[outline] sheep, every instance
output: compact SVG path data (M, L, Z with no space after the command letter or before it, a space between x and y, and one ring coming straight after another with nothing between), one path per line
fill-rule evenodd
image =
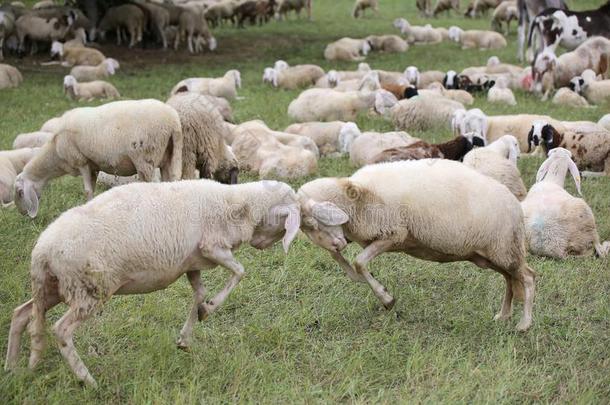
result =
M39 152L39 148L21 148L10 151L0 151L0 204L3 206L7 206L11 204L13 200L13 189L16 177L22 172L26 164Z
M191 181L173 183L131 184L109 190L88 203L65 212L41 234L32 252L31 276L32 282L32 299L15 309L11 323L5 369L13 369L17 366L21 336L30 321L31 350L29 367L34 369L41 359L45 344L45 311L64 301L70 309L53 327L61 352L78 379L93 387L97 384L78 355L73 343L73 333L77 326L101 309L102 305L114 294L140 294L164 289L185 273L193 289L193 303L176 344L179 348L186 349L191 345L194 322L205 319L223 303L245 273L244 267L233 257L233 251L246 242L258 249L267 249L281 239L286 253L300 226L300 209L291 186L277 182L260 182L229 186L206 180ZM200 271L214 268L219 265L229 270L231 276L225 287L207 302L200 276Z
M587 100L583 97L577 93L566 87L561 87L555 94L552 100L552 103L558 105L575 108L589 107L590 106Z
M303 92L289 104L288 110L288 114L291 119L296 122L321 121L354 121L358 113L366 111L373 107L375 103L377 94L384 91L380 90L374 92L366 91L349 91L343 92L330 89L324 89L314 88Z
M300 18L300 13L303 8L305 8L308 16L308 19L311 20L311 0L278 0L275 13L275 17L277 20L281 20L285 19L288 13L292 10L294 10L298 18Z
M492 15L491 28L499 32L502 31L502 24L506 22L506 28L503 35L508 36L510 31L510 24L512 20L517 21L519 17L519 13L516 1L502 1L497 6Z
M491 103L505 104L513 106L517 104L515 97L511 89L507 87L507 81L504 77L500 77L495 83L488 91L487 97L487 101Z
M232 108L229 102L225 98L208 95L202 95L202 97L206 98L217 110L221 115L226 122L232 122L234 121Z
M526 263L525 233L521 208L518 202L506 187L458 162L441 159L426 159L371 165L361 169L348 178L325 178L314 180L302 186L297 193L301 207L301 229L313 243L329 251L352 280L368 283L377 297L386 308L391 309L396 301L387 291L366 269L368 262L384 252L401 251L418 258L440 262L469 261L482 268L490 268L505 276L506 290L501 311L496 315L495 320L507 320L511 315L513 298L524 299L523 316L516 327L523 332L531 326L536 274ZM349 241L359 243L365 249L356 257L353 268L341 254Z
M207 43L209 51L214 51L217 47L217 41L210 31L206 21L203 15L203 11L198 7L190 7L180 14L178 25L179 25L179 35L182 40L186 40L189 52L192 53L196 52L199 53L203 51L203 45Z
M366 8L372 9L377 16L379 13L379 0L355 0L355 2L352 13L352 17L357 19L361 14L364 18Z
M107 59L102 52L96 49L86 47L68 48L64 47L64 45L57 41L52 42L51 56L59 56L62 61L62 66L70 67L78 65L93 66L98 66L104 62Z
M107 78L115 74L120 65L115 59L107 58L103 62L96 66L74 66L70 72L70 76L72 76L79 82L89 82Z
M354 39L345 37L327 45L324 52L325 59L329 61L363 61L371 49L370 45L367 40L359 39Z
M456 101L464 105L471 105L474 103L474 99L472 95L465 90L457 89L447 89L440 83L436 82L430 84L427 89L432 90L441 97ZM419 90L420 94L428 90Z
M228 184L237 184L238 164L229 148L225 143L225 132L229 131L216 107L203 96L196 93L179 93L168 100L167 104L176 110L180 118L183 135L182 179L193 179L197 178L195 171L198 170L200 178L214 178L219 181Z
M449 14L450 10L455 10L453 11L459 12L460 2L459 0L437 0L437 2L432 13L433 16L436 17L441 13L445 11Z
M600 257L606 257L610 251L610 242L601 243L592 210L583 199L573 197L563 188L568 169L576 184L577 189L580 195L580 177L578 169L573 161L571 152L563 148L557 148L550 151L548 159L541 165L536 177L536 181L521 204L524 214L526 232L529 251L535 255L561 259L566 259L569 255L580 256L590 255L593 251Z
M183 80L176 84L172 90L171 95L186 91L195 92L201 94L224 98L229 101L237 98L237 89L241 88L241 73L237 70L228 70L223 77L217 78L191 78Z
M84 83L80 83L71 75L64 76L64 93L67 94L70 99L78 101L91 101L97 99L111 99L120 98L120 95L117 89L111 84L107 82L99 80Z
M603 104L610 101L610 80L595 80L595 72L589 71L592 75L585 75L576 77L571 80L571 85L574 85L574 90L580 95L585 97L587 101L593 104Z
M482 50L487 49L500 49L507 46L507 41L502 35L494 31L470 30L465 31L456 26L449 27L449 38L455 42L462 44L462 49L477 48Z
M421 18L422 17L429 17L431 13L431 0L416 0L416 6L420 13Z
M60 128L61 130L62 124L61 117L55 117L48 120L43 124L39 130L41 132L47 132L54 133L59 132Z
M372 51L377 51L395 53L399 53L406 52L409 47L408 43L397 35L371 35L365 38L369 42Z
M122 37L121 30L124 29L129 33L129 47L131 48L142 41L142 36L145 24L145 16L143 11L137 6L133 4L125 4L108 8L98 25L98 29L102 38L104 38L107 31L112 30L116 30L116 35L117 45L121 45L121 41Z
M71 11L69 14L60 18L54 17L48 18L39 17L33 14L25 14L19 17L15 22L15 30L18 41L18 48L20 52L25 52L25 40L28 39L32 40L31 55L37 52L37 41L51 42L64 38L71 26L75 18L75 14Z
M420 73L417 67L413 66L409 66L404 70L404 75L408 83L413 85L418 88L427 88L431 83L436 82L443 82L445 75L445 73L436 70L426 71Z
M379 89L382 87L380 81L379 75L377 71L371 71L364 76L360 79L349 80L343 81L339 80L336 85L332 90L337 91L343 92L350 91L374 91Z
M166 30L169 26L170 22L170 12L163 7L143 0L134 0L133 3L142 8L149 18L149 22L151 29L154 29L155 34L162 44L163 49L167 49L168 45L168 40L166 34Z
M520 154L519 144L516 138L511 135L505 135L486 146L474 149L464 156L463 162L466 166L470 167L479 172L496 180L507 187L516 198L521 201L526 197L527 191L517 167L517 160Z
M598 125L607 130L610 131L610 114L607 114L600 118Z
M101 171L122 176L128 176L137 173L142 181L151 181L154 169L159 166L164 180L177 180L181 178L182 158L182 131L178 114L174 109L159 101L150 99L111 102L98 107L75 108L64 113L60 119L60 128L42 148L39 154L27 164L15 183L15 203L20 213L33 218L37 215L41 193L46 184L52 179L68 174L82 176L87 200L92 199L95 191L95 180L97 172Z
M412 26L405 18L399 18L394 20L393 26L399 30L406 37L407 44L436 44L442 42L443 39L441 34L429 24L425 26Z
M15 149L30 148L34 148L41 147L52 138L53 134L50 132L37 131L35 132L27 133L23 133L18 135L13 142L12 148Z
M308 122L293 124L287 127L284 132L308 137L315 142L319 150L320 156L332 156L340 153L339 136L341 130L346 123L342 121L332 121L330 122Z
M385 150L392 148L396 148L407 147L420 141L419 139L411 136L405 132L389 132L385 133L373 132L366 132L362 133L356 125L345 125L341 130L339 143L343 149L349 152L351 166L360 167L374 163L377 156Z
M271 130L263 123L259 121L250 121L237 126L234 130L234 139L232 143L233 151L239 162L240 167L244 170L257 172L260 178L278 177L288 179L303 177L315 173L317 169L317 157L311 150L296 146L285 145L278 136L283 134ZM286 134L295 137L298 135ZM314 148L315 143L311 142Z
M421 140L407 146L397 147L391 148L384 150L373 158L371 163L376 163L391 162L405 160L415 160L431 158L435 158L455 160L462 160L467 153L473 149L473 137L471 133L470 136L458 136L451 140L440 144L431 144Z
M315 83L326 74L320 66L309 64L289 67L282 70L278 70L274 68L265 68L263 78L263 83L269 83L274 87L292 90L302 87L308 87L315 84Z
M5 39L11 36L15 28L15 15L9 10L0 10L0 62L4 59L3 51Z
M474 18L479 14L486 13L488 9L496 8L501 1L502 0L473 0L469 5L463 16Z
M12 88L17 87L22 83L23 79L22 75L18 69L10 65L4 64L0 64L0 89Z
M371 67L366 63L360 63L357 70L353 71L342 71L330 70L326 75L321 78L316 82L315 87L320 88L332 88L336 86L340 80L352 80L361 79L368 73L372 71Z

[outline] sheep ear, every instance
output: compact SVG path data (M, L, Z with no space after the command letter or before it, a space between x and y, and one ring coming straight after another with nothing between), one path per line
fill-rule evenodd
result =
M342 210L334 204L329 202L320 202L322 203L315 202L312 207L312 216L317 220L323 224L329 226L338 226L347 223L349 220L349 216Z
M520 152L518 145L515 145L511 143L510 146L509 150L509 154L508 159L513 163L516 165L517 164L517 160L519 156Z
M33 187L30 183L26 182L23 186L23 189L19 188L16 190L18 194L22 194L23 202L25 203L27 215L31 218L36 218L39 207L38 197Z
M576 165L573 160L570 159L568 166L570 172L574 180L578 192L582 197L581 186L581 179L579 171Z
M292 242L296 237L300 228L301 217L300 212L300 206L296 204L289 205L280 205L272 207L270 211L272 218L285 217L284 227L286 231L282 241L283 248L286 254L287 253Z
M553 159L554 158L550 157L545 160L540 167L537 173L536 178L536 182L538 182L542 181L545 177L549 169L550 164Z

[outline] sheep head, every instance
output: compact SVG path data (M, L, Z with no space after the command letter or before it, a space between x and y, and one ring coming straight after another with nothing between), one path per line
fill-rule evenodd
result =
M283 60L277 60L274 65L274 69L278 71L278 72L287 69L289 66L289 64Z
M362 40L361 51L362 55L367 56L370 51L371 51L372 47L371 43L367 40Z
M264 69L263 80L264 83L268 83L272 84L273 87L278 87L278 72L276 68L269 68L269 67Z
M394 20L393 25L395 28L399 29L402 34L404 34L408 32L410 28L410 25L406 19L402 18L398 18Z
M474 132L477 136L483 140L483 147L486 143L488 126L487 116L479 109L472 109L467 111L460 123L460 131L462 135L470 132ZM477 144L473 142L474 146L479 146Z
M63 52L64 48L63 44L58 41L53 41L50 53L51 53L51 57L59 56L60 58L63 56Z
M348 214L332 202L324 201L319 202L307 196L302 187L298 194L301 210L301 229L314 244L329 251L338 253L344 249L348 244L343 231L342 225L347 223L350 220ZM322 181L328 180L326 179L319 179Z
M339 152L344 153L349 153L351 146L353 142L357 137L361 135L361 132L356 124L352 122L348 122L343 124L340 130L338 138L338 148Z
M31 218L35 218L38 212L40 195L40 188L31 180L27 178L23 172L16 177L14 188L14 201L18 210L22 215L26 215Z
M413 66L410 66L405 69L404 74L405 77L408 83L414 85L414 86L418 86L420 77L419 71L417 67Z
M543 120L534 121L528 135L528 154L531 150L532 143L536 146L542 143L544 148L547 152L559 146L561 140L561 136L554 127Z
M535 57L532 66L533 84L533 88L534 92L538 93L542 93L542 79L545 74L554 71L557 63L557 58L554 52L550 48L545 48L542 52Z
M225 77L232 77L234 81L236 89L237 88L241 88L242 85L241 76L240 72L237 70L229 70L225 75Z
M68 91L72 91L75 96L78 96L77 87L77 81L75 77L71 75L68 75L64 77L63 85L64 87L64 93L67 93Z
M556 175L560 175L562 184L566 174L566 171L569 170L575 183L579 195L582 195L581 188L581 180L579 171L576 165L572 159L572 155L570 151L564 148L559 147L549 151L547 159L540 167L537 173L536 182L540 182L544 180L548 173L551 172ZM563 167L558 165L564 165Z
M456 71L452 70L448 70L443 80L443 86L447 89L459 89L460 87L460 79Z
M581 76L576 76L570 80L569 87L571 90L579 94L580 95L582 95L582 91L584 90L585 81L584 80Z
M386 115L390 110L393 107L398 103L398 99L391 93L385 90L381 89L376 92L375 97L374 106L374 110L378 113L382 115Z
M459 42L463 31L462 29L456 26L451 26L448 30L448 35L449 39L455 42Z

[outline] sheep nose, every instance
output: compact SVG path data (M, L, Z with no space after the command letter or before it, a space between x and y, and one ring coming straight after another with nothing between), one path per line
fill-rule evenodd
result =
M342 250L347 244L347 243L344 238L334 238L332 244L334 249L338 252Z

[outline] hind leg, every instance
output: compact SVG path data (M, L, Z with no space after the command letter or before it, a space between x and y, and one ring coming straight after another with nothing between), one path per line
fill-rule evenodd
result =
M520 272L520 276L524 286L524 294L523 315L520 321L517 326L517 330L521 331L525 331L531 326L532 322L532 315L533 305L535 293L535 278L533 271L525 264L525 269Z
M46 312L60 302L60 299L56 291L48 291L44 302L39 305L35 301L32 308L32 319L30 323L30 349L29 368L32 369L36 367L40 360L44 351L46 342L45 335L45 322Z
M7 371L14 368L17 362L19 353L21 336L28 324L31 316L33 304L33 300L30 300L14 309L9 334L7 348L7 352L4 369Z
M508 274L503 274L506 284L506 288L504 297L502 302L502 306L500 312L494 316L494 320L508 320L512 315L512 308L513 292L512 287L511 278Z
M177 348L186 349L190 346L192 334L193 326L197 319L202 320L204 319L206 314L203 310L203 307L200 307L204 300L205 296L205 289L201 282L200 271L193 271L185 273L193 290L193 306L185 323L180 333L180 336L177 342Z

